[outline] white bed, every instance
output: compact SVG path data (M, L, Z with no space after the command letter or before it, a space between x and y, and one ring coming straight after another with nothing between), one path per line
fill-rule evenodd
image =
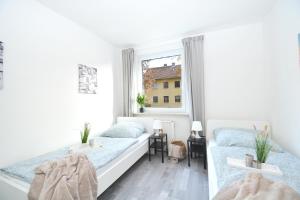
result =
M213 131L218 128L245 128L252 129L254 124L258 129L264 130L263 129L266 124L270 127L270 126L269 122L265 121L240 120L208 120L207 122L206 131L208 144L207 147L207 154L208 170L209 190L209 199L211 199L216 195L219 190L217 182L218 182L215 168L211 152L211 146L212 148L216 144L213 137Z
M145 133L138 138L138 142L134 144L127 149L123 153L103 167L97 170L98 188L98 196L101 194L113 183L134 164L138 160L148 151L148 139L150 135L149 133ZM7 175L1 174L0 177L0 200L12 200L10 199L18 200L27 199L27 194L29 190L30 185L27 183L14 178ZM146 128L147 132L152 130L153 119L149 118L123 117L118 117L116 122L130 121L134 121L142 123Z

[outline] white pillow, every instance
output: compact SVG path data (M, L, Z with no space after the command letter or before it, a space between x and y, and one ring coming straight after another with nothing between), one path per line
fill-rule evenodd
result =
M144 126L142 124L135 122L121 122L113 126L109 129L103 132L100 136L106 137L119 138L136 138L143 134L145 130Z
M214 130L214 137L217 145L222 146L235 146L251 148L255 148L255 138L258 133L260 133L260 131L255 130L251 129L233 128L219 128ZM271 151L282 153L284 151L280 146L270 139L269 138L269 142L272 147Z

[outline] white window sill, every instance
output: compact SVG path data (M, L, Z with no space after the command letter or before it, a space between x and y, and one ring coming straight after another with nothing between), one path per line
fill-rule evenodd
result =
M188 118L189 114L188 113L182 112L145 112L143 113L135 113L132 115L137 116L187 116Z

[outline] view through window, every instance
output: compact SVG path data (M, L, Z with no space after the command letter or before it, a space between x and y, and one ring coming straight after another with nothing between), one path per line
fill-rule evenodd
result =
M181 66L182 64L181 55L174 55L170 56L150 59L146 60L142 60L143 76L143 82L144 92L146 97L145 107L162 108L181 108L182 106L181 97L182 93L181 72Z

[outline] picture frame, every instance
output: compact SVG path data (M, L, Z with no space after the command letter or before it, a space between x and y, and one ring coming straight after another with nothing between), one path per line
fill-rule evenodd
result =
M4 48L3 43L4 42L0 41L0 90L3 89L4 79L3 75L4 76L3 62L3 58Z
M96 90L98 85L97 80L97 68L91 67L81 64L79 64L78 67L79 76L79 80L78 85L79 83L78 89L79 93L90 94L96 94Z
M298 33L298 62L300 68L300 33Z

